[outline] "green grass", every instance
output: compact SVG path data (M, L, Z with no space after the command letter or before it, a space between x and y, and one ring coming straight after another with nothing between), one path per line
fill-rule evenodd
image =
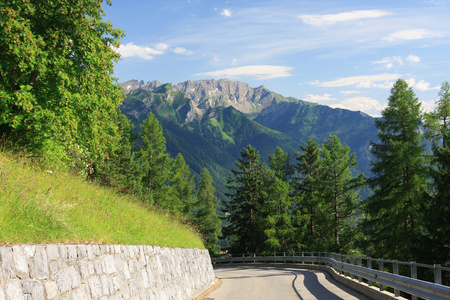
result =
M190 227L162 212L145 206L129 197L122 196L107 188L83 180L72 175L49 168L43 169L25 159L0 151L0 244L59 243L132 244L136 245L143 244L171 247L196 248L205 248L198 234Z

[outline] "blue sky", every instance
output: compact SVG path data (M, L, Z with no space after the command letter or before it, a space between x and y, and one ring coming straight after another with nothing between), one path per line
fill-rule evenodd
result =
M424 110L433 110L441 82L450 80L450 0L333 1L253 0L160 0L114 0L111 8L105 5L106 19L111 21L115 27L123 29L126 34L119 49L122 57L115 69L115 76L122 82L132 79L177 83L189 80L215 79L226 78L245 82L254 87L263 85L276 93L330 106L362 111L373 116L379 116L386 104L393 83L399 78L405 79L414 90Z

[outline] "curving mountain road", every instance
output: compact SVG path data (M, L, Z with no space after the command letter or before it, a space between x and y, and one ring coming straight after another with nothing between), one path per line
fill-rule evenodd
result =
M222 280L222 285L216 290L206 296L203 300L235 300L242 299L249 300L280 299L284 300L297 299L307 300L318 299L343 299L347 300L356 299L371 299L335 281L328 273L315 270L275 267L225 267L214 269L216 276Z

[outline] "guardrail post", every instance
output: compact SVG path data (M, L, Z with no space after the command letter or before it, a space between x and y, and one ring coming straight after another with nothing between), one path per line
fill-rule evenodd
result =
M352 256L350 256L350 261L353 266L354 264L354 257ZM351 273L351 279L354 279L354 275L355 274Z
M441 267L441 265L439 264L434 264L434 283L438 284L442 284Z
M369 256L367 259L367 267L368 269L372 269L372 260ZM368 280L368 285L371 286L373 285L373 282L370 280Z
M384 264L382 260L380 258L379 263L379 270L384 272ZM384 285L380 283L380 291L384 291Z
M358 257L358 266L360 266L361 268L362 264L362 258L360 257ZM360 276L358 276L358 281L361 283L363 280L364 279Z
M394 260L393 263L393 274L398 275L399 273L398 265L398 261L396 260ZM394 295L395 297L399 297L400 295L400 291L398 289L394 289Z
M302 250L302 257L304 257L304 252ZM302 260L302 264L305 264L304 260Z
M416 279L417 279L417 266L415 261L411 261L410 263L411 273L411 278ZM418 297L414 295L412 295L412 300L418 300Z

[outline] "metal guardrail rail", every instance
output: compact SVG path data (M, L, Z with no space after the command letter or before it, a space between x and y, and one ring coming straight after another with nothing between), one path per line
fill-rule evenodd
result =
M367 284L372 287L375 283L379 285L380 291L385 290L385 285L394 289L394 296L399 296L401 291L406 293L412 295L412 299L422 298L427 299L445 300L450 300L450 287L442 285L442 271L450 271L450 267L443 267L439 265L428 265L411 262L410 263L369 258L357 257L332 253L321 253L317 256L312 253L308 255L297 256L294 254L291 256L265 256L253 254L253 256L243 256L230 255L220 258L212 258L212 263L217 264L238 264L243 263L247 264L256 263L307 264L320 265L324 267L330 267L342 275L349 275L353 280L356 276L361 284ZM435 283L417 279L417 267L433 268ZM402 276L398 274L399 265L410 265L411 271L411 277ZM385 272L384 269L387 264L392 264L393 273ZM379 270L372 269L372 262L377 262ZM366 267L361 265L364 259ZM367 283L363 282L364 278Z

